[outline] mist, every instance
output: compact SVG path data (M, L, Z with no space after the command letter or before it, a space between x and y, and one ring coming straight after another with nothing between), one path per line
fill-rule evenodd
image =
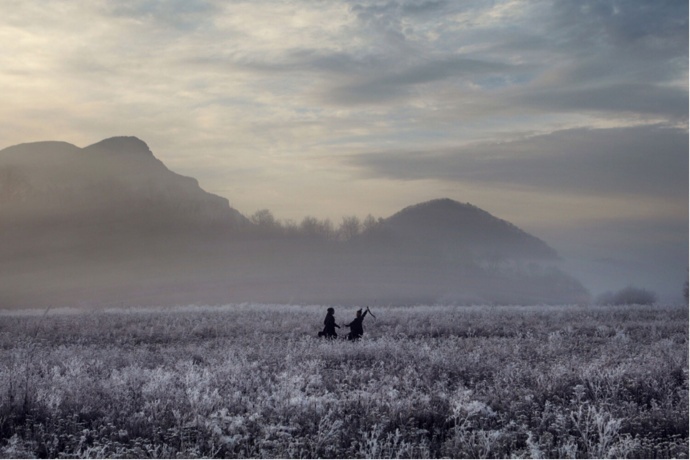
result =
M650 222L633 219L619 221L611 220L582 224L574 228L543 229L540 234L558 249L563 259L563 269L574 276L584 284L595 298L604 292L617 290L630 286L647 289L656 293L660 303L680 303L686 301L683 297L683 287L688 278L688 225L687 216L680 215L677 219L657 220Z
M575 225L529 226L543 240L471 204L447 199L436 199L413 205L386 217L348 215L337 221L308 216L299 221L277 219L268 208L246 216L232 207L227 199L204 191L195 179L174 173L155 157L145 142L133 137L116 137L82 148L63 142L38 142L10 147L0 151L0 305L4 308L68 305L174 305L194 303L218 304L234 302L341 304L543 304L586 303L603 293L631 286L652 290L662 302L680 302L688 268L678 248L687 248L687 240L678 237L688 222L670 218L667 223L632 220L624 225L619 218Z
M308 216L298 223L277 221L269 210L258 211L248 219L230 206L227 200L202 190L195 179L178 175L157 160L144 142L133 137L116 137L82 148L59 142L24 144L0 151L2 214L2 279L0 302L3 308L69 305L75 306L213 304L236 302L344 304L493 303L560 303L587 301L588 293L578 281L561 270L558 253L541 240L472 205L443 198L411 206L387 218L346 216L338 224Z

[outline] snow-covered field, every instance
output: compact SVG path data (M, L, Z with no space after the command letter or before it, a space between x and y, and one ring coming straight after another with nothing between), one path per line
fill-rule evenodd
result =
M72 309L0 313L0 456L9 457L301 457L396 458L457 457L632 457L653 458L688 457L688 306L564 307L371 307L377 319L366 317L364 339L357 343L317 339L327 307L246 304L220 307L191 306L171 309L135 308L91 312ZM342 326L354 317L355 308L336 308L336 321Z

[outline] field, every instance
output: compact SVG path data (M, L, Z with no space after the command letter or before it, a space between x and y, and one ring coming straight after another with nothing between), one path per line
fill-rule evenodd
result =
M365 458L509 458L659 458L688 458L688 306L564 307L373 307L376 318L366 317L364 339L357 343L316 339L326 312L324 306L292 306L244 304L224 307L136 308L91 312L72 310L0 312L0 457L192 458L196 457ZM342 325L353 318L355 308L336 308L336 321Z

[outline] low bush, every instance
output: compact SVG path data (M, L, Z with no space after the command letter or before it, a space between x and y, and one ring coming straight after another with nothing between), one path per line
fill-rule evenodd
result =
M602 294L597 298L598 305L611 306L634 305L653 305L658 298L654 292L644 289L631 286L627 287L615 292L606 292Z

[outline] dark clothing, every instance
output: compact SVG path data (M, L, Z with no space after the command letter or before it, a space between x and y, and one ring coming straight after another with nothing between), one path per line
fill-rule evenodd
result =
M348 335L348 340L356 340L362 337L363 333L363 326L362 324L364 319L368 312L369 311L365 311L362 315L357 317L350 323L345 326L350 327L350 332Z
M324 327L323 331L321 335L327 338L337 338L337 334L335 330L336 327L340 328L340 326L336 324L335 319L333 314L329 312L326 316L324 322Z

